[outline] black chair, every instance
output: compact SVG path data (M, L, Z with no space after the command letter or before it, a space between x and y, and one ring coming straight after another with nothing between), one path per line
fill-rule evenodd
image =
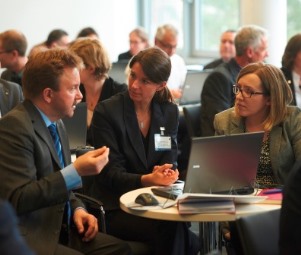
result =
M83 194L79 192L74 192L75 196L80 199L85 204L87 211L95 216L98 220L99 231L106 233L105 212L102 202L89 196ZM134 255L150 255L152 254L152 250L150 246L146 243L135 241L129 241L125 240L129 245L131 247L132 253Z
M244 255L261 255L263 254L268 255L272 255L279 254L278 240L279 238L279 228L280 210L275 210L253 215L251 215L239 218L236 222L236 225L240 242L242 249Z
M186 124L188 133L191 139L193 137L197 137L201 136L201 130L200 125L201 127L200 118L200 113L201 105L199 104L195 104L197 105L191 105L183 107L183 111Z

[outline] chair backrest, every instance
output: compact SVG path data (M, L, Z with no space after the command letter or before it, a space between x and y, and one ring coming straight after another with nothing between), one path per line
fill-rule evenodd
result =
M270 255L279 254L278 240L279 238L279 228L280 210L274 210L254 215L246 216L240 218L236 221L236 225L244 255L262 255L260 254Z
M183 111L186 124L188 133L191 139L193 137L197 137L201 136L201 130L200 125L201 127L200 118L200 113L201 105L199 104L195 104L197 105L192 105L183 107Z

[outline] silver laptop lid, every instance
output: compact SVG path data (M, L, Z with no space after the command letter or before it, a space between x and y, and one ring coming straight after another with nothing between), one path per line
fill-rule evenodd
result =
M229 193L236 194L232 191L254 187L256 177L263 137L264 132L258 132L256 133L245 133L226 136L217 136L193 138L191 148L187 174L184 189L184 193Z

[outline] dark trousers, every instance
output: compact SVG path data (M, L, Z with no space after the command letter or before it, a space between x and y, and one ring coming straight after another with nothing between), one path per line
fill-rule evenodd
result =
M188 229L188 224L183 222L177 222L149 219L128 214L120 210L113 211L106 211L107 232L112 235L124 240L133 241L139 241L149 243L153 250L153 255L166 255L170 254L175 255L196 254L199 250L199 241L197 236Z

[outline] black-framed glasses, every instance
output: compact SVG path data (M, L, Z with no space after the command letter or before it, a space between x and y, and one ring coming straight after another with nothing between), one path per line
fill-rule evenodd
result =
M254 95L268 95L268 93L264 92L257 92L252 90L248 88L241 88L238 84L234 84L233 87L233 92L235 95L239 95L237 94L241 93L243 97L247 98L251 98Z

